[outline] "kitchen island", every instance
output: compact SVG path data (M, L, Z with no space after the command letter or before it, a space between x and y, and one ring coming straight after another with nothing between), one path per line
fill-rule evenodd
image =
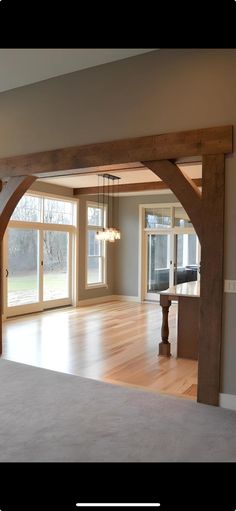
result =
M197 360L198 358L199 317L200 307L200 283L197 281L175 285L164 291L160 292L160 304L162 308L162 321L161 336L162 340L159 344L159 355L166 356L171 356L171 345L169 341L169 335L168 314L172 301L177 301L178 303L177 341L177 357L193 359Z

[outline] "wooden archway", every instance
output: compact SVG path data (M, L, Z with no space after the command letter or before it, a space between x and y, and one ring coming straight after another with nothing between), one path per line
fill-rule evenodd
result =
M198 381L198 401L207 404L218 405L220 382L220 363L223 281L224 198L224 172L225 154L233 152L232 132L232 126L219 127L135 138L55 150L4 159L0 159L0 179L10 179L0 193L0 226L1 240L10 217L18 201L37 177L78 174L91 171L91 167L141 161L156 174L165 181L183 205L192 221L201 242L201 282L199 360ZM173 162L179 157L197 156L202 158L202 196L191 179L184 175Z

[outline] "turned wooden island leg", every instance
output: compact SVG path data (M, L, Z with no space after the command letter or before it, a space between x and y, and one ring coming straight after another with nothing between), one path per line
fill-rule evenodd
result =
M162 340L159 344L159 355L165 356L169 357L171 355L170 350L170 343L168 339L169 337L169 329L168 320L169 308L171 304L171 302L168 298L167 296L161 295L160 298L160 304L162 308L162 323L161 334Z

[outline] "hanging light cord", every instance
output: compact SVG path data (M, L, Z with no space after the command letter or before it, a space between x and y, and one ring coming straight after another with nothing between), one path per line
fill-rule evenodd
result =
M104 186L104 175L103 177L103 185L102 183L103 191L103 230L105 227L105 215L104 200L104 191L105 193Z
M115 180L113 178L112 180L112 225L114 228L114 184Z
M119 179L117 179L117 227L119 230Z

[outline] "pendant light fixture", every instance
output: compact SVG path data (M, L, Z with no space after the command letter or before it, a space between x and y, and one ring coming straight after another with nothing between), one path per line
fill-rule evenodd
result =
M117 214L119 210L119 184L120 177L115 176L110 174L104 174L102 175L98 175L98 205L102 204L103 218L102 224L102 228L96 234L96 239L104 241L114 242L120 239L120 230L114 226L114 198L115 192L117 195L117 202L118 200ZM107 228L105 225L106 218L105 217L105 204L107 204ZM102 178L102 186L103 187L99 186L99 179ZM99 193L102 187L102 194Z

